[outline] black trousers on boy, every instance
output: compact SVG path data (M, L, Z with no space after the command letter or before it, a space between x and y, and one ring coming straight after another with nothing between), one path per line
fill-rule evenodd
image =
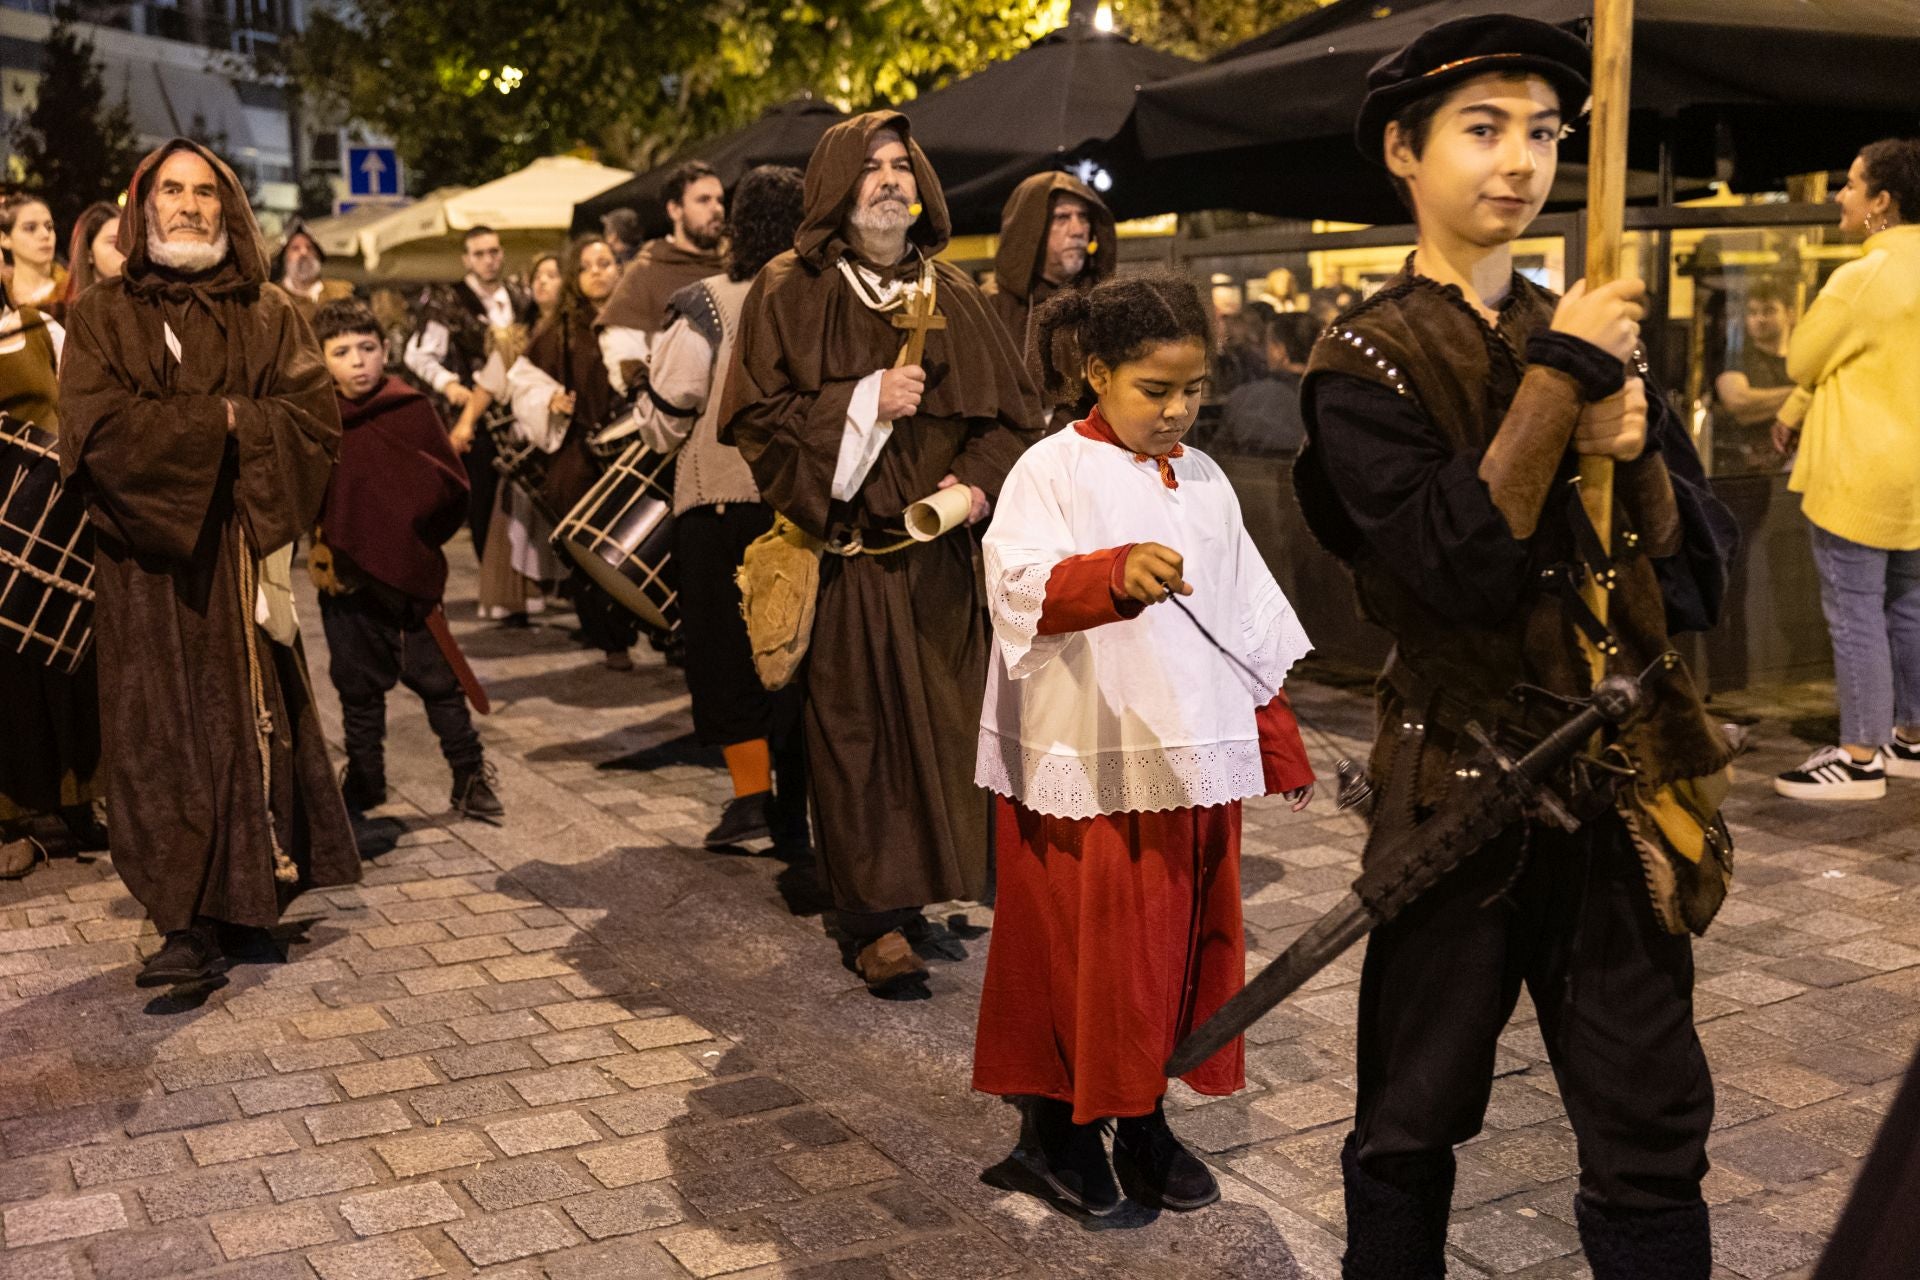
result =
M330 675L342 702L345 744L351 768L365 776L384 778L385 694L399 682L421 698L448 765L457 773L481 765L483 750L458 679L424 623L435 602L417 600L375 583L349 594L320 596L322 620L330 651Z
M1692 1017L1691 939L1667 933L1654 916L1640 862L1618 817L1607 813L1573 836L1551 829L1532 830L1517 879L1520 832L1494 844L1370 939L1360 984L1356 1124L1343 1153L1349 1242L1343 1272L1347 1280L1424 1280L1441 1275L1455 1168L1454 1147L1479 1133L1490 1098L1496 1043L1526 985L1580 1153L1577 1223L1596 1280L1706 1280L1712 1267L1707 1210L1700 1193L1714 1092Z

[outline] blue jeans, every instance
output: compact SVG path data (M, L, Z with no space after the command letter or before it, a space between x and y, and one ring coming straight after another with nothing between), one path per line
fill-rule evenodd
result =
M1875 747L1888 741L1896 723L1910 728L1920 724L1920 550L1889 551L1862 545L1810 525L1813 555L1821 583L1822 606L1832 640L1842 743Z

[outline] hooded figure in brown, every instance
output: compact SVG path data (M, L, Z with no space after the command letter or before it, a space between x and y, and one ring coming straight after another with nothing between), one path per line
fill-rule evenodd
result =
M931 944L921 907L983 892L988 862L988 805L973 783L973 758L985 683L988 638L970 538L960 529L920 544L901 533L905 508L947 486L968 486L973 520L984 519L1017 455L1038 436L1037 400L1012 342L966 274L934 259L951 228L938 182L901 114L877 111L840 123L822 137L806 171L804 216L793 251L772 259L747 295L720 418L722 441L740 448L767 503L809 532L827 539L810 650L804 726L820 864L857 967L877 994L921 994L925 971L911 943ZM930 288L937 316L919 363L903 363L910 331L900 327Z
M1031 175L1014 189L1003 209L994 280L987 290L990 308L1004 322L1023 356L1028 356L1032 315L1044 301L1063 289L1088 290L1112 276L1118 263L1115 217L1090 187L1067 172L1051 171Z
M176 138L144 159L129 186L117 245L127 258L123 276L90 289L73 307L61 375L60 447L63 475L84 497L98 534L96 619L105 759L116 869L168 940L136 979L144 986L197 981L218 971L225 926L267 928L301 888L356 882L360 862L320 731L292 607L288 564L293 541L317 516L342 433L334 393L316 341L284 291L267 283L267 256L243 189L228 166L202 146Z

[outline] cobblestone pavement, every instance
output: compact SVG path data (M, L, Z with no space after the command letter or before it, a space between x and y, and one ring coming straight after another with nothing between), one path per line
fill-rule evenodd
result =
M389 770L397 799L365 823L366 884L298 899L281 932L287 963L244 963L202 1001L159 999L131 987L131 966L157 943L106 862L59 862L0 892L0 1280L208 1275L285 1278L805 1276L913 1280L1091 1276L1334 1278L1343 1228L1336 1154L1350 1117L1357 951L1253 1030L1245 1095L1206 1101L1177 1086L1175 1124L1221 1171L1226 1200L1201 1214L1154 1217L1130 1208L1096 1230L979 1180L1011 1147L1014 1113L966 1087L984 937L964 963L936 966L931 1002L873 1001L822 933L810 868L765 856L713 854L696 847L726 791L724 770L686 746L687 700L678 674L651 662L615 675L549 625L518 633L468 623L458 628L498 707L482 724L510 814L500 829L448 817L446 772L411 696L391 700ZM1772 799L1762 778L1832 732L1829 689L1811 685L1723 703L1726 715L1757 718L1759 742L1732 807L1741 860L1736 890L1697 956L1699 1025L1720 1086L1711 1196L1722 1280L1802 1275L1816 1255L1920 1032L1920 783L1904 783L1881 805L1813 807ZM1573 1145L1525 1002L1502 1043L1486 1133L1463 1149L1451 1246L1454 1276L1584 1277L1571 1216ZM1360 828L1323 799L1301 817L1270 801L1248 805L1244 874L1253 963L1263 963L1340 894L1353 874ZM1367 711L1357 690L1298 684L1318 764L1358 747ZM964 934L992 922L978 905L947 907ZM332 716L317 625L312 665Z

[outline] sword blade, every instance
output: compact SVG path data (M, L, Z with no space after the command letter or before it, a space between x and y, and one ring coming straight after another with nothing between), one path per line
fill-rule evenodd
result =
M448 662L470 703L480 715L490 714L490 700L458 646L452 634L442 606L436 605L426 618L426 626Z
M1378 922L1355 893L1351 893L1327 912L1261 972L1181 1042L1164 1067L1168 1078L1177 1078L1197 1068L1374 928Z

